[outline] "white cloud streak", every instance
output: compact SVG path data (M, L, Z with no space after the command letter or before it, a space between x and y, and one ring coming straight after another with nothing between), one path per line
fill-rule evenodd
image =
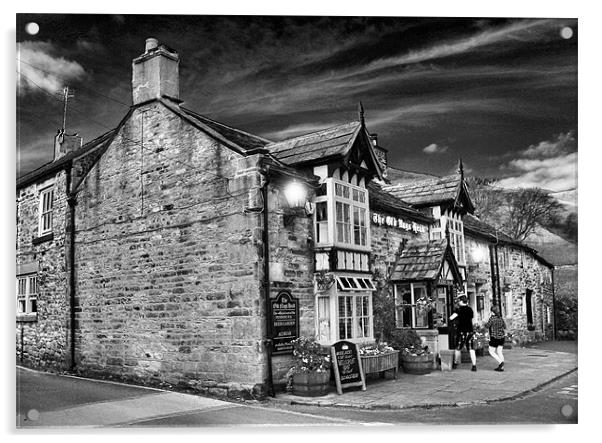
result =
M64 82L83 78L86 74L84 68L78 63L74 61L69 61L62 57L57 57L52 54L58 51L51 43L45 42L36 42L27 41L18 43L17 52L18 59L23 61L24 63L17 62L19 74L24 74L17 76L17 93L21 95L37 92L41 89L49 93L53 94L62 89Z
M445 152L449 149L448 148L447 146L442 146L435 143L432 143L422 149L423 152L427 154L440 154Z
M542 141L536 145L532 145L520 153L520 158L513 159L501 168L508 168L514 171L516 175L499 180L498 185L508 188L527 187L537 187L554 191L560 191L577 188L577 177L578 155L576 151L575 140L572 132L567 133L558 135L554 140Z

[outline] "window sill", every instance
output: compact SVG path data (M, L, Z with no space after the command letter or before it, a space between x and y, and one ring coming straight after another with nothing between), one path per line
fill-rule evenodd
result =
M50 241L54 239L54 235L53 233L49 233L38 237L34 237L32 240L32 244L35 245L37 245L45 242Z
M16 319L16 321L20 323L33 322L37 322L38 318L38 317L37 313L20 313L22 314L17 314Z

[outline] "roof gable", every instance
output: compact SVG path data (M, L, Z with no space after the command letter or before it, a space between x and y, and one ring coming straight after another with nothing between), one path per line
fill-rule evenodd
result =
M384 190L405 201L415 206L420 207L440 205L452 205L461 211L470 213L474 212L474 206L468 192L467 186L462 173L442 177L424 180L421 179L402 184L388 186L384 187Z
M395 264L391 279L393 281L437 281L442 275L442 271L450 272L454 279L454 283L462 283L462 278L457 263L447 239L438 239L440 240L420 241L411 241L406 244L401 254Z
M362 122L353 121L312 133L299 136L270 144L266 147L274 157L286 164L298 166L305 165L323 164L339 159L350 169L364 169L381 178L383 172L372 146L369 136Z

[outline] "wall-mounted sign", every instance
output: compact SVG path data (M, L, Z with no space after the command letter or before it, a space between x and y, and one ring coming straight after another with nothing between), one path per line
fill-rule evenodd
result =
M377 225L383 225L402 229L416 233L423 233L428 232L428 225L419 224L413 221L408 221L397 217L386 215L381 214L376 212L372 212L371 218L373 223Z
M292 353L293 349L291 342L295 339L299 337L299 306L298 299L292 296L290 290L284 289L278 293L276 298L271 300L272 338L272 354L278 355Z
M334 369L336 385L338 394L342 396L342 389L349 387L360 386L362 390L366 390L365 379L361 362L359 351L356 345L347 341L340 341L331 346L331 355Z

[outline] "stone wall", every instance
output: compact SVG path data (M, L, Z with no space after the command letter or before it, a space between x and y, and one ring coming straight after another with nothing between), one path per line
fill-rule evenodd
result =
M235 179L241 156L197 130L160 104L155 102L135 110L104 155L88 174L77 195L76 244L78 311L77 362L80 373L115 377L149 384L177 386L217 396L246 397L263 395L266 376L266 364L262 341L265 333L264 311L261 287L261 214L245 212L258 192L257 169L248 168Z
M465 251L467 270L467 287L469 295L472 293L476 295L483 294L483 308L480 312L477 308L475 300L471 297L471 306L475 312L475 322L482 322L488 319L490 315L493 298L489 243L478 238L465 234Z
M67 176L64 170L52 176L17 190L16 201L17 228L16 237L16 260L17 270L22 266L27 266L30 270L37 269L38 294L37 299L37 315L17 315L16 324L16 354L18 363L28 366L42 368L64 369L69 367L69 305L67 289L68 281L65 252L65 233L67 212L66 183ZM39 211L39 190L54 182L53 227L52 236L44 236L44 242L38 235Z
M303 209L290 209L283 194L284 187L289 179L283 178L273 180L270 184L270 193L268 199L270 213L269 228L269 240L270 248L269 252L270 272L270 297L275 298L280 290L287 289L299 300L299 307L300 335L309 336L315 336L314 256L313 251L313 217L306 215ZM292 364L292 355L279 355L273 357L272 362L274 384L280 389L286 382L286 374ZM312 198L311 191L308 198Z
M532 254L524 250L507 245L500 245L498 255L504 254L505 258L501 259L500 268L500 275L503 299L502 303L506 303L506 322L508 329L514 336L513 342L520 345L528 342L541 340L546 338L548 324L545 306L549 307L552 317L552 286L551 277L552 271L535 258ZM531 296L533 320L532 325L528 325L526 304L526 292L529 288L532 292ZM511 293L512 304L508 305L507 293Z
M419 233L385 225L378 225L371 221L371 267L377 289L373 294L374 333L376 338L380 337L385 339L395 327L395 303L393 289L390 280L390 276L402 242L414 239L428 240L428 233ZM379 210L382 214L391 215L384 212Z

